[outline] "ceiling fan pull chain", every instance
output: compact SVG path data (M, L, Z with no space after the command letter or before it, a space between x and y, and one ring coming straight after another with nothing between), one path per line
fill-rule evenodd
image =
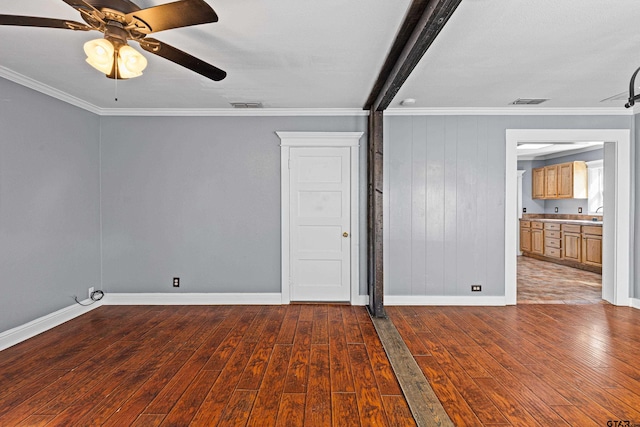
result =
M118 101L117 92L118 74L117 69L116 69L114 81L115 81L115 102L117 102ZM117 60L116 62L116 68L117 66Z

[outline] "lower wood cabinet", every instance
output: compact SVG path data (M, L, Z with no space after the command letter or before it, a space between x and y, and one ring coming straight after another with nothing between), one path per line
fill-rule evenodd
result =
M598 266L602 267L602 227L592 226L582 226L582 262L589 265Z
M602 260L602 227L598 225L588 225L568 224L556 222L546 222L531 220L520 220L520 250L526 255L532 256L537 258L588 270L597 272L601 272Z
M562 239L563 243L564 255L563 253L564 259L571 260L577 262L581 262L581 250L582 246L581 241L581 234L569 233L565 232Z
M520 250L524 252L528 252L531 251L531 231L529 227L521 227L520 230Z
M559 223L552 223L544 222L544 255L555 258L562 258L562 245L560 228L561 228Z
M543 224L540 222L535 222L531 221L531 252L542 255L544 252L544 243Z

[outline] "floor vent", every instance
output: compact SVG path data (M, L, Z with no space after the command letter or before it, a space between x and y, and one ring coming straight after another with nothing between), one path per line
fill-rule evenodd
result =
M534 98L530 99L524 98L519 98L509 104L510 105L537 105L549 100L550 99Z

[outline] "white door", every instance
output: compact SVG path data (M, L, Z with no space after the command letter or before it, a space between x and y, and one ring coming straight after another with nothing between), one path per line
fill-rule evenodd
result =
M350 277L351 273L350 260L351 219L350 172L350 147L323 147L319 148L291 147L290 152L290 293L291 301L349 301L351 289Z

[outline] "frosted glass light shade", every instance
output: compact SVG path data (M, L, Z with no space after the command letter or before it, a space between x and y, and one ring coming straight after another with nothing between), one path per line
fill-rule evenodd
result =
M142 71L146 68L147 64L146 58L133 48L127 45L120 47L118 54L118 69L120 78L126 79L136 77L142 75Z
M93 67L107 75L111 73L113 68L113 58L115 49L112 43L105 39L97 39L86 42L84 45L84 50L87 55L86 62L90 64Z

